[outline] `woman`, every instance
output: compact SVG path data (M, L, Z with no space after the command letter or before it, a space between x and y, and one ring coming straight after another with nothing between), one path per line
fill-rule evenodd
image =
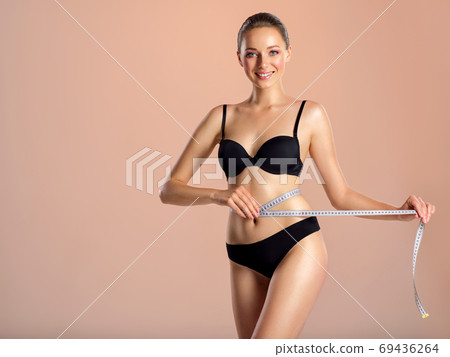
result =
M259 13L247 18L238 34L237 55L239 63L253 86L250 96L239 104L215 106L206 116L199 125L173 168L171 178L159 192L162 203L181 205L217 204L230 207L226 243L230 264L233 311L239 338L297 338L301 331L324 283L327 265L327 253L317 217L258 217L261 204L297 188L296 180L301 171L305 157L310 153L325 182L323 186L333 207L340 210L377 210L414 209L419 213L414 216L427 223L435 210L435 206L412 194L399 208L372 199L353 191L347 184L338 164L330 121L323 106L311 100L297 101L285 93L281 81L286 63L290 61L291 49L286 28L277 17L269 13ZM187 185L195 170L192 166L193 158L207 158L219 143L219 160L228 179L228 190L191 187ZM278 204L278 210L313 210L300 193ZM360 216L379 219L412 220L414 215L382 216Z

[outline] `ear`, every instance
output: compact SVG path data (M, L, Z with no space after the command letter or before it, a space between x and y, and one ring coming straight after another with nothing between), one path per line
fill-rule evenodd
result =
M238 57L238 61L241 66L242 68L243 66L242 61L241 60L239 51L236 51L237 57Z
M290 45L287 51L286 57L285 58L285 62L289 62L291 57L292 48L291 45Z

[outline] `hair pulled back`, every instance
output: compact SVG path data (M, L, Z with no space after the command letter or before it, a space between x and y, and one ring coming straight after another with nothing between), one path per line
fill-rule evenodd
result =
M237 42L237 49L240 54L241 50L241 43L244 35L249 31L255 28L262 27L275 27L278 31L282 37L286 45L286 51L289 47L289 39L287 30L285 26L280 19L276 16L270 13L265 12L261 12L248 17L242 25L238 33Z

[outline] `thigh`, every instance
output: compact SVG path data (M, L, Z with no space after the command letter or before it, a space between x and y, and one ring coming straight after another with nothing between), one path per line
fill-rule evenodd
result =
M276 269L270 282L264 305L251 338L297 338L301 331L325 281L328 258L321 231L317 231L300 240L286 255Z
M230 260L231 293L232 299L233 312L238 335L239 338L250 338L252 334L264 303L270 279L263 275L253 270Z

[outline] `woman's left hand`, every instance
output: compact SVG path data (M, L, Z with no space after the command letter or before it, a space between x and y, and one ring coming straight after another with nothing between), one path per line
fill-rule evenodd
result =
M422 218L423 223L428 223L432 215L435 211L435 206L428 202L424 202L420 196L410 195L406 202L398 210L414 210L419 213L414 215L399 215L399 220L409 221L415 218Z

